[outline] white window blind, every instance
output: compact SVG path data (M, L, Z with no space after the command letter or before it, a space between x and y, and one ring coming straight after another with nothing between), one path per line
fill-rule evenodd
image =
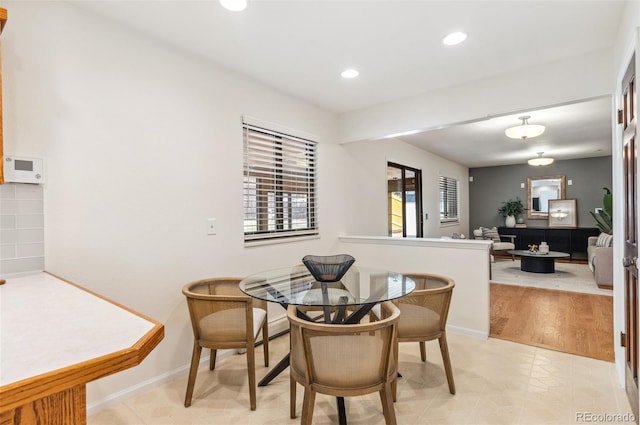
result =
M457 180L449 177L441 176L439 177L440 209L440 223L459 222L458 182Z
M317 210L316 169L316 142L243 123L244 153L244 242L315 235L319 233Z

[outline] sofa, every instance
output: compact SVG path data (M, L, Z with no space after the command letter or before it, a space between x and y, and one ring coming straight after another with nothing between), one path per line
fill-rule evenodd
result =
M599 236L592 236L588 238L587 255L588 253L588 264L593 274L596 283L598 287L613 288L613 259L612 236L602 232Z

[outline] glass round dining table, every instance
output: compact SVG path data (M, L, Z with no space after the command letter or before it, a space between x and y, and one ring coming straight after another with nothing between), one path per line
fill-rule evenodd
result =
M300 265L292 267L264 271L248 276L240 282L240 289L249 296L270 302L278 303L285 308L289 305L309 307L321 307L326 311L337 311L333 316L326 314L324 320L328 323L358 323L375 304L399 298L411 293L415 288L415 282L410 278L400 273L375 268L351 266L340 280L333 282L318 282L304 265ZM348 316L343 315L348 307L354 307L349 309L354 311Z
M351 266L341 279L335 282L318 282L305 266L301 265L264 271L246 277L239 284L240 290L252 297L279 304L286 309L290 305L305 307L318 307L314 310L322 310L324 322L344 324L358 323L376 304L406 296L416 288L415 282L409 277L397 272L368 267ZM259 382L258 386L265 386L290 365L288 356L283 359ZM309 320L314 320L304 312L310 309L299 308L298 312L299 316Z

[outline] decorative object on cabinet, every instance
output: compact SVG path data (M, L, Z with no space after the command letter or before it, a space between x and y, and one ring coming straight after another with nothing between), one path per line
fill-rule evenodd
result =
M553 175L549 176L527 177L527 205L526 207L528 219L548 219L548 201L556 199L564 199L565 195L566 179L564 175Z
M522 202L518 197L516 200L509 199L509 200L503 203L502 207L499 208L498 211L505 219L505 223L506 227L515 227L516 223L516 216L518 216L524 212L524 206Z
M538 248L538 252L541 254L548 254L549 252L549 246L547 243L547 242L542 241L539 246Z
M577 216L576 199L566 199L562 200L549 200L549 206L548 223L549 227L577 227Z

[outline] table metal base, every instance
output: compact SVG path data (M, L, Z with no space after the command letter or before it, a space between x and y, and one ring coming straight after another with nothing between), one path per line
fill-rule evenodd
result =
M542 255L538 256L521 256L521 270L523 271L537 273L555 273L555 257L546 257Z

